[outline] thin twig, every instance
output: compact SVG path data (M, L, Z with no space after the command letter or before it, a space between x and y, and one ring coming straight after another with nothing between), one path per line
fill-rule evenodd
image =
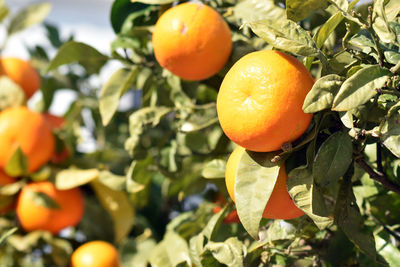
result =
M363 158L359 158L357 159L356 160L357 164L362 168L369 174L372 179L380 183L385 187L390 190L400 195L400 187L389 180L386 175L380 172L374 170L367 164Z

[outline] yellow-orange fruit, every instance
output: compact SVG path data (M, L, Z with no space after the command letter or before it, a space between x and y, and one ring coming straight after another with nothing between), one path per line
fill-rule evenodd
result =
M28 169L30 172L34 172L50 160L54 150L55 140L51 129L41 114L30 110L27 107L22 106L18 107L15 107L4 110L0 113L0 168L4 168L7 164L9 160L19 146L27 157L28 161Z
M103 241L92 241L82 245L76 249L72 255L71 262L71 267L116 267L120 266L119 256L118 252L114 246L107 242Z
M5 57L0 59L0 75L4 75L7 76L21 87L24 91L27 99L28 99L39 89L40 85L40 77L37 72L29 62L18 58L12 57Z
M265 208L263 215L264 218L275 219L293 219L304 215L304 212L296 206L288 193L286 184L287 176L284 164L280 169L274 188ZM233 201L235 201L234 187L236 176L237 168L243 153L246 153L245 149L238 146L232 153L229 158L226 167L225 177L225 181L227 188L229 194Z
M56 234L63 229L70 226L76 226L82 218L84 211L84 201L82 193L79 188L75 188L67 190L58 190L51 182L46 181L27 184L20 192L17 202L16 210L19 221L26 232L37 230L44 230ZM56 208L49 208L34 201L35 194L44 194L55 202L59 206Z
M217 111L220 124L226 135L235 143L249 150L259 152L266 152L280 149L284 143L294 141L304 133L311 121L312 115L304 113L302 108L305 97L314 84L313 78L303 64L293 56L277 51L265 50L248 54L235 63L223 80L217 98Z
M152 38L155 56L160 65L183 79L190 80L200 80L205 79L217 73L226 63L229 58L232 48L231 32L227 24L217 11L208 6L201 3L188 2L169 9L160 17L155 26Z

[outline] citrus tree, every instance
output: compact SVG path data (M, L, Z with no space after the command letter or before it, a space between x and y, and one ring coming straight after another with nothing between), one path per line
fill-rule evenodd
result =
M399 179L400 61L400 4L398 0L376 0L368 4L342 0L212 0L205 2L178 3L170 0L115 0L110 11L110 21L116 36L107 55L71 37L63 40L55 26L43 23L49 42L56 55L41 46L29 47L30 62L2 57L0 67L0 210L0 263L5 266L317 266L398 266L400 261L399 238L400 183ZM9 16L7 6L1 1L0 15L8 37L44 19L50 8L47 3L35 4ZM66 88L78 96L62 118L50 114L49 109L57 92ZM120 67L100 86L93 81L109 62L119 62ZM90 133L96 144L95 152L82 150L83 130ZM36 90L41 90L41 98L34 107L26 108L26 102ZM128 109L120 106L121 98L129 99Z

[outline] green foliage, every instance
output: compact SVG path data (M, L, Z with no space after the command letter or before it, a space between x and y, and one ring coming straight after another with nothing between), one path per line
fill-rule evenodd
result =
M61 37L56 27L46 24L45 28L49 42L57 52L52 59L44 47L29 47L32 61L42 74L42 97L36 109L45 112L51 105L59 89L68 89L78 96L65 115L66 125L55 132L59 151L66 147L71 155L64 162L51 162L34 174L27 174L27 162L19 148L4 171L18 178L17 182L0 187L0 209L14 202L25 183L42 180L52 180L59 189L81 188L85 198L85 215L79 225L57 235L37 231L27 234L17 226L15 212L8 213L0 218L0 260L4 266L68 266L71 252L87 240L106 240L118 246L123 266L284 266L377 266L382 265L397 266L399 261L400 155L400 104L400 25L398 0L377 0L370 4L357 5L358 1L332 0L327 1L303 0L278 1L268 0L213 0L206 2L224 16L232 32L234 47L230 60L220 72L207 80L192 82L182 80L162 68L155 60L151 39L152 29L159 16L171 7L172 1L142 1L114 0L110 14L111 24L116 35L108 54L101 53L91 46ZM224 134L218 123L215 103L219 87L226 72L242 55L262 49L275 49L297 56L310 71L316 81L304 102L303 111L313 114L312 124L303 136L279 150L270 153L244 152L241 157L235 180L235 206L228 198L224 181L226 161L234 146ZM287 189L294 202L306 215L287 221L262 219L262 214L274 187L280 168L284 164L288 174ZM7 28L9 35L42 21L49 9L49 4L38 4L27 8L8 20ZM25 103L20 89L7 78L0 77L0 109ZM90 81L110 59L123 64L101 88L91 85ZM81 150L82 126L89 130L96 143L95 152ZM57 208L48 196L39 193L34 201L46 207ZM126 94L134 95L131 105L126 111L119 108L120 99ZM236 208L241 223L228 223L224 221ZM0 0L0 21L9 16L8 7Z

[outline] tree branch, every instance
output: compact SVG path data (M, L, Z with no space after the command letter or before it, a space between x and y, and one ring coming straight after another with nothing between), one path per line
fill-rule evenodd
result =
M380 172L374 170L367 164L363 158L360 158L355 160L359 166L365 170L370 176L372 179L380 183L385 187L390 190L400 195L400 187L389 180L386 175Z

